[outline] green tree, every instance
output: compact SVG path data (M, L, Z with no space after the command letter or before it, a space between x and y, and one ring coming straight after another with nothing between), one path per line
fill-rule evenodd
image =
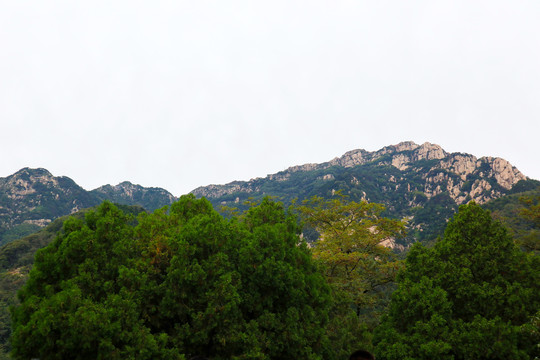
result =
M448 225L443 238L430 250L416 243L407 256L405 269L398 277L398 289L394 292L388 313L375 333L375 339L378 359L532 359L539 354L538 310L540 306L540 263L538 257L521 251L513 242L506 229L498 222L492 219L489 212L484 210L474 203L460 206L459 212Z
M105 203L95 212L88 213L84 221L71 220L65 223L63 232L52 245L39 252L28 282L19 295L21 305L13 309L13 356L17 359L36 357L44 359L161 359L180 359L202 354L214 359L240 359L325 358L328 346L325 331L330 303L329 287L313 262L308 248L300 239L296 218L285 212L281 204L265 199L257 206L250 208L244 217L227 220L214 211L209 201L188 195L169 207L139 216L137 227L130 226L130 220L111 204Z
M528 251L532 251L537 254L540 253L540 196L536 196L524 197L520 199L520 200L524 207L519 214L521 218L529 223L529 229L518 231L517 237L520 245Z
M51 245L37 252L35 262L27 282L18 295L21 304L12 310L12 356L17 359L39 358L44 359L94 359L163 358L153 336L140 320L137 305L138 299L132 299L121 282L122 274L138 250L131 245L133 227L128 224L129 218L111 203L105 202L95 211L87 213L84 221L72 218L64 223L63 231Z

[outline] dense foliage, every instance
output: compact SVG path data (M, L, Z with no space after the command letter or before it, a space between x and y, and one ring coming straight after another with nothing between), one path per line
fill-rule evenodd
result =
M489 202L483 206L492 211L493 217L502 221L509 229L518 244L525 250L540 253L540 186L538 188L505 196Z
M371 347L371 332L378 323L380 313L384 308L389 292L388 285L393 282L400 265L391 249L382 244L404 235L404 226L402 222L380 216L384 209L381 204L350 201L344 196L338 193L333 199L327 200L316 196L295 207L305 223L317 231L319 238L312 246L313 255L331 286L334 303L328 334L332 341L332 350L341 359L346 358L354 349Z
M474 203L461 206L459 212L447 227L443 238L430 250L418 244L412 248L407 257L405 271L400 274L397 290L393 294L388 314L376 333L378 359L533 359L540 354L539 310L540 306L540 262L538 256L522 252L513 242L505 228L491 218L490 213Z
M313 246L313 255L321 265L326 277L335 290L347 296L358 312L374 305L377 291L381 287L393 281L398 264L390 248L382 243L404 236L404 223L380 216L384 209L382 205L374 203L349 201L342 195L329 200L318 197L314 197L297 207L303 220L317 231L319 239Z
M316 196L296 207L304 221L321 240L307 249L299 238L297 221L281 205L266 199L225 220L213 210L208 202L188 196L168 209L137 216L144 209L120 206L122 211L108 203L66 221L60 219L38 233L0 247L0 360L9 349L10 319L7 307L16 303L14 293L25 283L37 249L47 245L59 233L52 245L38 253L32 278L20 295L21 305L14 309L16 333L13 339L16 358L27 358L47 349L53 355L40 358L108 358L180 358L200 354L216 358L308 358L341 359L357 348L372 349L372 333L387 305L396 271L402 267L389 250L379 245L382 239L400 236L404 227L399 221L384 218L381 204L351 201L340 195L328 200ZM540 313L534 311L538 308L539 262L537 252L522 253L514 247L503 229L475 205L465 206L448 228L445 237L432 249L413 246L387 318L376 332L377 359L407 358L464 359L528 358L539 340ZM497 200L493 215L513 224L515 238L526 251L519 235L527 233L538 242L538 196L530 190ZM481 281L472 281L484 266L491 270ZM508 316L519 308L522 314Z
M65 222L63 231L52 244L37 253L35 263L25 287L19 293L20 305L13 309L13 357L17 359L35 358L76 359L180 359L200 354L216 359L262 359L293 358L312 359L329 358L325 331L330 303L329 288L313 263L308 249L298 236L297 220L283 210L282 206L267 199L247 212L244 217L226 220L214 211L209 202L185 195L167 211L157 211L153 214L140 216L138 226L132 226L130 219L110 203L105 203L85 216L84 220L72 219Z

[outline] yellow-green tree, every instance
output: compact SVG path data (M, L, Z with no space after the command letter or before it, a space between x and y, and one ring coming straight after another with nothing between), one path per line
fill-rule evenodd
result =
M313 197L297 207L305 223L315 229L319 234L319 238L312 248L313 255L323 266L326 277L336 290L344 292L360 311L362 308L374 304L372 294L381 286L393 280L399 266L391 249L384 245L383 242L404 235L404 224L400 221L387 218L380 215L385 209L383 205L375 203L347 201L346 197L339 194L335 198L327 200L317 196Z
M312 246L312 252L333 290L334 305L331 314L331 321L327 329L335 353L341 358L345 358L354 348L371 348L371 331L378 321L382 298L386 296L385 285L393 281L399 267L399 263L390 249L382 244L386 240L402 236L404 232L404 223L380 216L385 207L380 204L349 201L339 193L335 198L329 200L318 197L313 197L296 207L305 223L317 231L320 237Z

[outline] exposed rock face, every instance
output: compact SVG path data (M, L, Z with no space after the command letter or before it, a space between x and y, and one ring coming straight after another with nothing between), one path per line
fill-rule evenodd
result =
M36 169L24 168L12 175L4 178L0 178L0 244L28 234L48 224L53 220L59 217L71 214L82 209L94 206L106 200L128 205L140 205L150 210L169 204L176 199L165 190L156 188L146 188L126 182L113 187L109 185L90 192L77 185L74 181L67 177L55 177L45 169L40 168Z
M405 243L389 242L385 245L397 249L413 241L421 241L435 238L446 227L446 222L454 213L459 205L473 200L481 204L506 194L517 182L528 179L504 159L488 157L478 158L470 154L456 153L448 153L436 144L426 143L419 145L409 141L385 147L377 151L353 150L346 153L325 163L294 166L276 174L244 182L238 181L224 185L212 185L195 189L191 192L199 197L204 196L216 205L240 206L250 197L257 199L265 195L271 195L287 203L296 197L300 200L313 196L332 197L338 189L353 200L363 200L383 203L386 207L388 216L399 218L407 218L410 237Z
M506 189L511 189L512 187L517 181L526 179L527 178L507 161L501 158L497 158L485 157L486 161L490 164L492 171L488 174L494 176L497 181L497 183Z
M459 175L462 180L466 180L467 176L473 173L479 165L478 160L474 156L466 154L452 154L440 163L441 168L448 170Z
M25 233L46 225L57 217L69 214L83 208L96 205L100 201L88 195L86 191L80 187L67 177L55 177L45 169L33 169L25 168L6 178L0 178L0 241L8 231L24 224L28 226L19 229L12 237L19 233Z
M259 189L254 185L255 180L251 180L248 182L234 182L224 185L211 185L203 187L198 188L193 192L196 196L201 197L212 198L216 198L236 193L251 193ZM286 175L277 174L275 175L270 175L269 178L272 177L272 180L279 181L285 181Z
M133 205L139 205L143 207L147 210L152 211L163 206L171 204L178 199L167 191L161 188L146 188L126 181L114 186L108 185L103 186L92 191L95 194L103 200L109 200L118 204Z
M269 175L263 180L284 181L289 180L292 173L322 170L335 166L350 168L378 161L381 166L390 165L402 171L418 171L425 181L423 189L415 189L422 191L429 198L445 192L459 205L471 199L479 203L483 203L491 199L501 196L502 192L494 187L494 183L503 189L508 190L519 181L528 179L507 161L500 158L485 157L478 159L473 155L458 153L449 154L438 145L425 142L422 146L409 141L385 147L375 152L368 152L362 149L349 151L342 156L321 164L307 164L291 167L277 174ZM260 190L256 185L262 179L257 179L246 182L237 181L226 185L211 185L204 187L199 187L191 192L197 196L203 196L211 199L240 192L247 193L253 193ZM434 161L428 169L422 168L415 169L420 161ZM325 174L321 179L329 180L333 178L331 174ZM470 189L466 187L468 179L474 179Z

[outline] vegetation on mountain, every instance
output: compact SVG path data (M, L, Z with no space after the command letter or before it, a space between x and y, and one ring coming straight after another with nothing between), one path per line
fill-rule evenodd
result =
M443 237L431 250L419 244L414 245L407 256L405 270L398 276L398 288L393 294L388 313L375 333L376 351L379 359L532 359L540 355L540 332L538 326L540 303L540 257L522 252L515 244L505 228L491 217L489 212L474 203L460 206L459 212L447 226Z
M171 204L177 199L165 189L152 187L148 188L125 181L115 186L108 185L102 186L90 192L92 194L96 196L102 201L109 201L116 204L127 205L139 205L151 212L155 210Z
M515 193L487 202L483 207L492 211L493 217L500 220L507 226L515 240L524 250L534 252L538 254L540 251L540 185L534 189Z
M91 191L86 191L72 180L66 177L55 177L44 169L33 169L25 168L6 178L0 178L0 245L6 244L36 232L59 217L65 216L86 208L96 206L106 199L119 204L141 206L150 211L169 205L176 199L164 189L154 188L146 188L126 182L113 186L107 185Z
M104 203L95 211L88 212L83 220L73 218L65 222L62 232L51 245L39 251L28 281L19 294L20 304L13 309L13 332L12 341L14 358L58 358L119 359L130 358L171 359L203 354L215 359L327 358L328 344L325 331L331 299L329 288L315 266L305 243L300 241L296 218L285 212L282 206L267 199L249 210L244 217L227 220L215 212L209 202L186 195L172 205L169 212L161 211L139 217L139 224L135 227L130 224L132 220L110 203Z
M472 200L482 203L512 193L514 185L517 191L530 190L532 180L527 180L525 176L503 159L486 157L478 159L472 155L457 153L449 154L435 144L416 145L410 141L371 152L355 150L326 163L297 166L278 173L246 181L236 181L230 184L201 187L192 191L196 196L208 198L216 208L223 206L244 209L243 202L251 198L257 201L268 195L276 198L288 205L295 199L301 201L317 196L329 200L337 190L357 203L363 200L383 204L386 209L383 215L398 220L407 219L408 235L400 241L402 245L407 246L414 242L433 242L443 232L448 220L454 215L460 205Z

